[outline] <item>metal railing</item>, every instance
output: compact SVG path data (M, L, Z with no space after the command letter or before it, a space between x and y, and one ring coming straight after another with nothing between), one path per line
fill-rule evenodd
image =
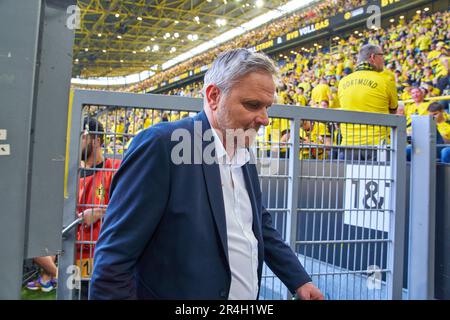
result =
M271 124L260 131L253 151L257 155L263 204L272 215L274 224L328 299L402 299L406 163L406 127L404 119L398 116L277 105L269 109ZM83 298L83 287L77 289L73 281L80 276L83 283L89 281L95 241L94 226L88 232L79 225L81 208L102 208L104 204L79 200L84 181L79 174L86 174L80 164L81 121L83 113L98 118L105 126L105 154L110 158L121 159L130 140L138 131L165 119L170 121L199 112L202 107L201 99L182 97L76 90L73 99L70 133L69 164L67 174L67 198L65 202L63 252L59 260L59 284L57 293L59 299ZM265 265L260 293L260 299L290 299L290 293L274 274ZM100 172L105 176L108 170L96 169L91 175ZM82 235L87 233L91 238Z

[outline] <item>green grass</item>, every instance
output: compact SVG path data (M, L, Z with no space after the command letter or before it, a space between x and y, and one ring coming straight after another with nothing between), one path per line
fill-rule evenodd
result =
M23 300L56 300L56 290L52 290L52 291L47 293L40 290L33 291L28 289L24 287L23 289L22 287L21 298Z

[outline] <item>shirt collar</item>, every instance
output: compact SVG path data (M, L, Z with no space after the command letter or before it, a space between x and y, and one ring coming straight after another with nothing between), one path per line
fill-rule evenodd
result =
M248 149L242 147L237 149L233 157L230 158L224 147L222 142L219 137L215 129L211 127L212 132L214 139L215 146L215 150L218 161L219 164L224 165L229 165L234 168L238 168L244 166L250 159L250 155Z

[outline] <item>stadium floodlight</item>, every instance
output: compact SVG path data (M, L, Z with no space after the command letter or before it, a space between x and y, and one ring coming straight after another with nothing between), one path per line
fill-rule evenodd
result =
M224 26L227 24L227 20L225 19L216 19L216 23L219 27Z

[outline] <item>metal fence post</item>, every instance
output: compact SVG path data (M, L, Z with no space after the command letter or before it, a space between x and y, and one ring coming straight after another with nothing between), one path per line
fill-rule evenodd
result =
M287 221L290 221L290 230L286 230L286 237L289 239L292 250L296 253L297 229L298 199L299 188L300 162L299 156L300 140L299 132L300 128L300 118L296 117L291 120L290 136L292 144L289 149L288 170L289 174L287 203L288 205ZM292 297L288 290L288 300Z
M412 116L412 126L413 132L421 132L412 136L411 178L410 199L409 253L408 270L408 293L409 299L420 300L434 298L434 284L435 234L435 213L436 165L436 126L431 117L425 116Z
M69 105L68 130L67 142L69 145L69 153L66 158L68 162L67 184L65 187L67 193L64 200L63 221L63 230L72 224L76 217L75 216L76 209L79 159L78 160L81 126L82 102L78 100L78 96L74 94L74 101ZM67 230L63 236L61 256L59 255L58 272L57 300L73 300L73 290L69 282L73 284L72 280L76 280L76 274L72 274L77 269L69 269L74 264L76 229L76 224L71 230Z
M394 209L395 215L393 219L394 223L390 225L390 231L392 242L389 252L392 265L392 291L388 293L388 299L401 300L403 290L404 252L405 221L406 209L405 203L406 201L406 191L404 186L406 185L406 122L401 126L394 128L391 140L391 144L394 149L392 159L392 175L393 179L392 198L392 208Z

